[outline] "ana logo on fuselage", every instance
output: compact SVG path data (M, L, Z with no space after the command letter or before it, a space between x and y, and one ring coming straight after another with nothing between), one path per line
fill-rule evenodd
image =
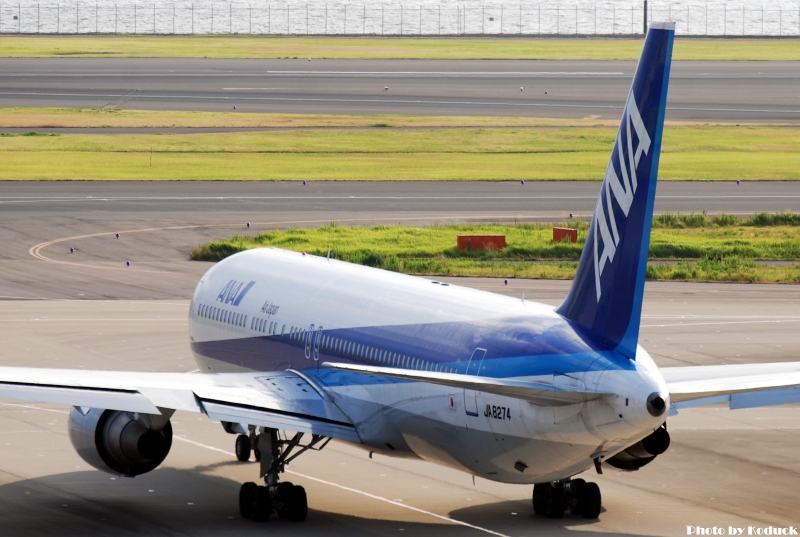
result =
M611 199L616 201L623 213L627 218L637 189L637 170L642 154L647 154L652 143L642 119L631 91L625 108L625 112L615 145L616 155L620 172L618 176L614 166L614 154L612 153L594 215L594 262L597 302L601 296L601 276L607 264L613 261L620 239ZM634 130L639 143L634 147ZM602 241L602 252L599 252L598 240ZM625 144L623 147L623 125L625 133ZM627 148L627 163L623 150ZM603 192L605 192L605 206L603 202Z
M248 291L255 285L256 281L251 281L245 285L245 283L234 280L230 280L217 296L216 301L225 304L229 304L234 306L238 306Z

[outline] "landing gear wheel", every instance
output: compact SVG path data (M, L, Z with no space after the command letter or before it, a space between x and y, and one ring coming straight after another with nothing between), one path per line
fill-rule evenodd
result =
M286 497L285 517L294 522L301 522L306 519L308 509L306 492L302 486L293 486L289 491Z
M538 515L544 515L544 493L545 487L551 486L547 483L542 484L535 484L533 488L532 502L533 506L534 513Z
M581 507L580 513L587 519L597 519L601 510L601 495L599 487L596 483L590 482L582 487L579 493L579 504Z
M237 436L235 444L235 453L238 461L243 462L248 461L250 457L251 451L250 438L246 435L241 434Z
M582 514L583 510L581 499L582 490L586 485L586 480L579 478L577 479L573 479L569 481L570 493L567 498L567 504L570 509L570 513L579 515Z
M256 483L251 482L247 482L240 487L239 498L239 505L240 515L244 518L252 518L253 514L254 496L254 492L257 488Z
M252 520L256 522L264 522L268 521L272 510L272 501L267 487L259 486L253 491L252 514Z
M294 485L290 482L281 482L275 487L274 504L276 504L276 510L280 518L288 519L289 494Z
M560 482L553 485L549 485L544 489L543 502L543 510L545 515L549 518L562 518L566 507L565 496L563 486Z
M261 454L260 450L258 446L259 442L258 439L258 435L255 436L255 440L256 441L252 442L253 448L253 452L254 458L256 462L260 462L261 458Z

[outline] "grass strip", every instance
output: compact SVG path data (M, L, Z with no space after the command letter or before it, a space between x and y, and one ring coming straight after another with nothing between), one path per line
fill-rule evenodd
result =
M270 246L324 256L330 251L331 258L409 274L460 276L486 276L508 278L573 278L589 227L585 222L568 222L559 225L578 228L578 243L552 241L552 224L524 224L440 225L422 228L399 225L395 226L353 227L339 225L334 222L320 228L297 228L270 231L254 235L236 235L228 239L205 244L192 251L191 257L196 260L215 261L246 249ZM777 282L800 282L800 214L761 214L745 221L727 214L710 219L704 215L665 215L655 219L649 255L648 278L663 280ZM460 251L456 246L458 235L499 235L505 235L508 246L503 250ZM760 264L755 261L782 261L790 264Z
M617 127L620 119L585 118L587 119L476 116L358 115L250 113L246 112L166 111L78 108L0 108L0 128L156 128L376 128L509 127ZM667 125L696 124L681 122L667 122Z
M304 61L308 59L532 59L543 60L637 60L641 52L642 39L608 38L506 38L346 37L161 36L4 36L0 41L0 57L134 57L165 58L283 58ZM800 39L749 39L677 38L672 56L676 60L800 60Z
M338 129L194 134L0 134L0 152L4 165L0 170L2 180L160 180L595 180L603 177L616 131L613 127L471 128L446 128L347 130ZM665 129L659 177L666 180L800 180L800 129L768 126L697 125Z

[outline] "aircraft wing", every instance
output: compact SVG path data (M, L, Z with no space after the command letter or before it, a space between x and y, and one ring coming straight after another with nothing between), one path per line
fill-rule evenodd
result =
M302 374L291 371L278 372L201 374L98 371L0 367L0 397L36 402L63 404L161 415L161 408L202 413L214 420L284 429L359 442L359 438L351 422L322 390L315 387Z
M800 402L800 362L678 367L664 368L660 370L668 386L672 403L677 409L722 402L728 402L731 409L748 408Z
M459 388L468 389L526 400L536 404L552 406L559 406L573 404L601 398L614 394L588 391L574 391L564 389L548 384L511 379L504 379L466 375L370 366L325 362L324 367L347 371L390 377L403 380L423 382Z

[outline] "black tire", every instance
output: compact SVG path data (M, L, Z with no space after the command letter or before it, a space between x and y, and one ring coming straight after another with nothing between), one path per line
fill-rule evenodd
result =
M562 518L566 508L565 496L563 486L559 484L554 485L549 485L545 488L543 500L544 514L549 518Z
M244 518L252 518L253 514L253 494L257 487L256 483L248 482L241 486L239 494L239 505L240 515Z
M601 493L599 487L596 483L589 482L581 489L580 503L582 507L581 514L588 519L594 519L598 518L601 510Z
M532 501L534 513L538 515L544 515L544 488L551 486L547 483L542 484L535 484L533 488Z
M248 436L241 434L237 436L235 444L235 454L238 461L242 462L249 461L251 452L250 440Z
M583 513L582 491L586 484L584 479L579 478L570 480L570 486L571 492L570 499L567 503L569 504L571 513L574 514L579 515Z
M261 458L261 454L260 450L258 446L258 441L259 435L255 435L255 441L252 446L254 458L256 462L260 462Z
M301 522L306 520L308 508L307 503L307 496L305 490L302 486L293 486L289 491L286 498L286 518L294 522Z
M268 488L263 486L259 486L254 490L253 497L253 507L252 520L256 522L266 522L269 520L272 510L272 503Z
M281 519L288 519L289 494L294 485L290 482L280 482L275 489L275 497L273 497L274 503L274 507L277 503L276 511Z

